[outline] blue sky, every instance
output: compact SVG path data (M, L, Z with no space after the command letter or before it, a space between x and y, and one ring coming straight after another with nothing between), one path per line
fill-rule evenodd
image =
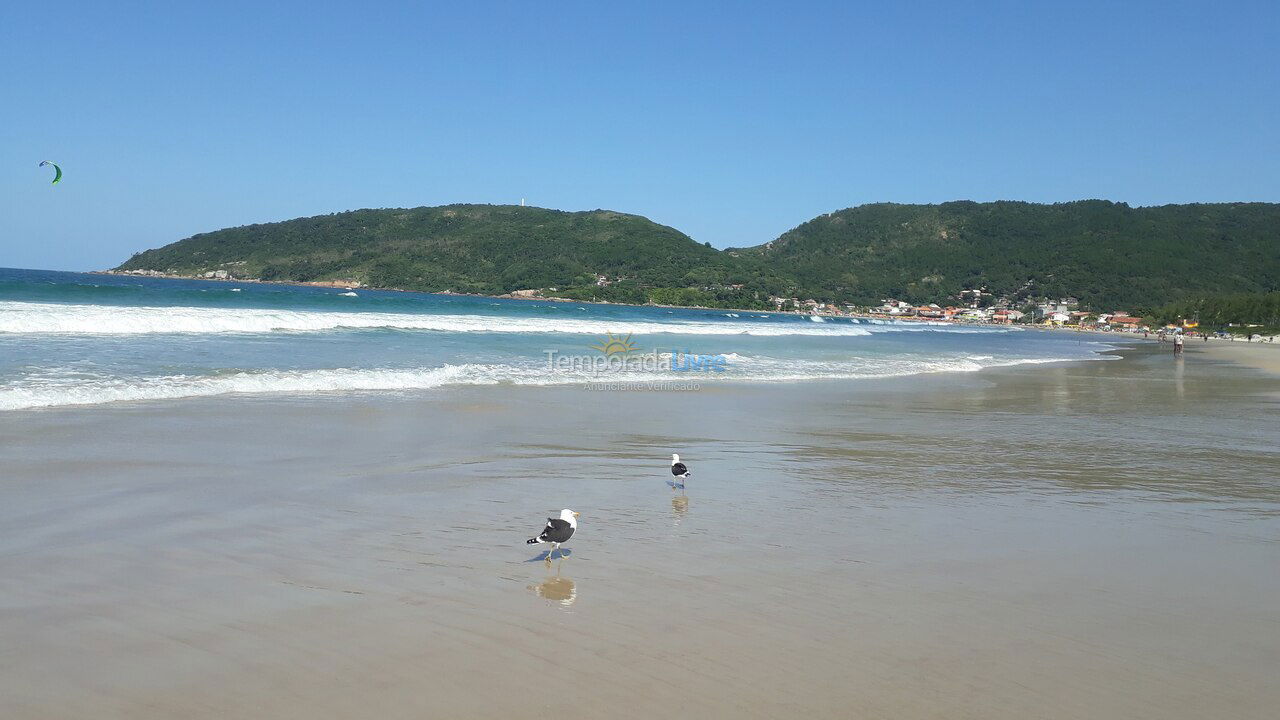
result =
M115 265L136 251L223 227L360 208L433 205L457 202L519 203L571 210L606 208L641 214L720 247L759 244L822 212L868 202L1018 199L1047 202L1099 197L1142 205L1198 201L1280 201L1280 11L1276 3L1104 2L707 3L688 0L674 3L456 3L138 3L20 2L0 8L0 266L90 270ZM67 177L53 188L42 158L60 162Z

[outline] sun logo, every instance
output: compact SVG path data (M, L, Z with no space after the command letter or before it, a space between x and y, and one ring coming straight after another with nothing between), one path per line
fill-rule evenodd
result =
M616 355L620 355L624 356L629 355L638 349L636 344L632 342L630 333L625 337L615 336L612 332L608 332L601 340L600 344L588 346L600 351L607 357L612 357Z

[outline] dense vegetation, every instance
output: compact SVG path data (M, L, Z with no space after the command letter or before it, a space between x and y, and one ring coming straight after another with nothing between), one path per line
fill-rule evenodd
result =
M1201 204L1138 208L1102 200L1056 204L951 202L938 205L871 204L827 214L804 223L764 246L719 251L642 217L608 211L564 212L531 207L472 205L355 211L209 232L136 255L117 269L193 274L222 269L238 277L288 281L355 280L375 287L498 294L518 290L555 288L554 295L586 300L733 307L766 307L770 296L870 304L891 297L916 302L952 302L962 288L983 288L1018 305L1035 298L1074 296L1093 309L1150 308L1216 293L1264 292L1280 290L1280 204Z
M408 209L360 210L275 223L244 226L199 235L136 255L120 266L120 270L148 269L179 274L195 274L222 269L237 277L292 281L349 280L383 288L498 294L516 290L555 288L558 295L639 303L681 299L708 304L741 300L728 287L739 272L732 258L677 231L637 216L608 211L568 212L520 206L454 205ZM608 285L596 286L600 275Z
M995 297L1007 296L1016 302L1037 297L1077 297L1087 306L1102 310L1158 305L1200 293L1280 290L1280 204L1200 204L1139 208L1103 201L1085 201L1050 205L1015 202L955 202L938 205L868 204L818 217L786 233L771 243L745 251L794 276L804 296L872 302L889 296L919 303L953 297L962 289L986 287Z
M1280 292L1204 296L1171 304L1155 309L1146 315L1159 324L1175 323L1183 319L1196 321L1204 329L1225 330L1238 328L1242 332L1264 332L1270 334L1280 328Z

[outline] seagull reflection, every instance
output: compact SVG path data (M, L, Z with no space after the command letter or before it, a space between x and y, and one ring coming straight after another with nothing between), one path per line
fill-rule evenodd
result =
M557 565L556 575L548 578L539 584L527 587L540 597L556 603L562 607L567 608L573 605L577 600L576 584L571 578L560 576L560 569Z
M671 503L674 521L675 525L679 525L686 515L689 507L689 500L688 495L673 496Z

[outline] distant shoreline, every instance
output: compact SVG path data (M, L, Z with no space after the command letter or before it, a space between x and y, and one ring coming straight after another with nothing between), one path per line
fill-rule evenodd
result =
M130 277L144 277L215 282L267 284L301 287L319 287L350 290L367 290L495 299L587 304L627 307L678 309L694 309L742 313L765 313L775 315L787 315L833 317L847 317L863 319L885 319L875 315L848 314L698 306L684 306L657 304L639 304L592 300L582 300L552 296L527 296L510 293L495 295L491 294L448 291L433 292L369 286L339 281L285 281L233 278L210 278L158 273L139 274L125 271L104 270L88 272L94 274ZM895 321L912 322L941 322L946 324L987 326L991 324L963 323L940 319L894 318Z
M521 296L510 293L498 295L449 291L432 292L368 286L343 281L286 281L234 278L210 278L158 273L139 274L126 271L100 270L87 273L127 277L143 277L228 283L247 283L302 287L318 287L353 291L366 290L523 301L538 301L643 308L692 309L738 313L762 313L770 315L797 316L810 316L867 320L879 320L915 324L943 324L951 326L978 327L1018 327L1060 331L1085 332L1102 335L1138 336L1138 333L1123 333L1088 330L1081 331L1070 328L1056 328L1039 325L1014 323L1008 324L967 322L938 318L894 317L865 314L789 311L698 306L684 306L657 304L638 304L576 299L550 296Z

